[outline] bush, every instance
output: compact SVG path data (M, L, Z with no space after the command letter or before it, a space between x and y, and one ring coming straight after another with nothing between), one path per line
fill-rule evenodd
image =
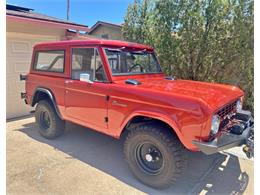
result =
M125 22L123 28L123 35L126 40L136 42L152 45L156 50L158 57L165 72L169 75L173 75L178 78L226 83L238 86L245 91L245 100L244 107L253 111L254 100L253 89L253 48L254 36L253 32L254 28L253 23L253 0L233 0L229 1L221 0L205 0L201 1L187 0L169 0L165 1L147 0L136 0L134 3L129 5L125 18Z

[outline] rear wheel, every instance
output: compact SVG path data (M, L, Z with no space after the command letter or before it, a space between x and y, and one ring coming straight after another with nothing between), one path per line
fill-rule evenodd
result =
M138 126L130 132L127 136L124 146L124 153L125 157L130 169L133 173L135 177L145 184L155 188L163 188L168 187L173 184L182 173L186 164L186 157L185 153L184 148L176 136L172 135L166 127L155 124L144 124L146 125Z
M51 102L48 100L40 100L36 107L35 117L37 125L38 123L39 129L39 133L44 137L48 139L53 139L63 134L64 130L65 123L64 121L60 119L55 110L53 107L52 102Z

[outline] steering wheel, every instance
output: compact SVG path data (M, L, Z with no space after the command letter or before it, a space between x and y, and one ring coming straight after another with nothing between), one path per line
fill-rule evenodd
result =
M105 79L103 78L105 78L102 64L100 64L98 68L97 68L95 72L96 76L95 74L97 80L101 81Z
M138 66L140 67L140 71L143 72L143 68L144 69L142 65L139 64L135 64L131 66L128 70L128 72L129 72L133 71L131 70Z
M102 65L98 65L100 66L96 69L96 72L99 72L101 69L102 68L104 67Z

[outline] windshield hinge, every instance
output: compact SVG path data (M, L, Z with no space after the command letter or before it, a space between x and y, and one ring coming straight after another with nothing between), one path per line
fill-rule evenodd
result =
M109 101L110 97L109 95L106 95L106 101Z

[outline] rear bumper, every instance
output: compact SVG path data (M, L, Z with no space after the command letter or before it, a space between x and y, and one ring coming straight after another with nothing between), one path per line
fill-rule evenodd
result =
M233 133L232 130L223 134L222 135L217 137L211 141L207 142L199 141L193 141L193 144L199 148L199 150L206 154L211 154L228 149L233 147L240 146L244 144L248 147L247 150L250 154L246 155L251 157L253 156L254 144L254 122L250 112L246 111L242 111L238 113L232 118L238 120L244 127L241 134Z

